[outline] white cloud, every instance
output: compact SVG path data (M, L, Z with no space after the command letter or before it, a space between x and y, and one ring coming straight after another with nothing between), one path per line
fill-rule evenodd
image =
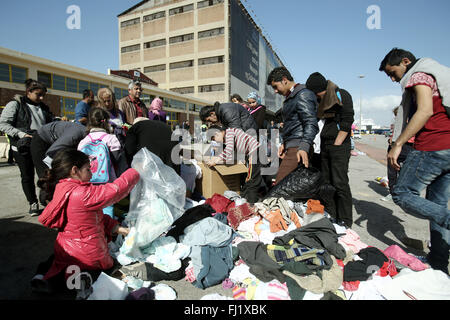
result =
M362 98L362 114L364 119L373 119L376 124L382 126L389 126L391 122L393 117L393 113L392 111L394 107L399 105L401 101L401 95L387 95L385 96L372 97L367 99ZM359 122L360 103L360 99L356 99L354 102L355 122Z

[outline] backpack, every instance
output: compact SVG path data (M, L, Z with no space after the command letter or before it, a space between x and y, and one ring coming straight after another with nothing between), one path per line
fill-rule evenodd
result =
M90 135L87 136L92 140L82 147L81 151L89 156L92 174L91 183L105 183L109 182L111 169L111 165L109 149L106 144L106 143L101 140L108 134L106 134L95 140L94 141Z

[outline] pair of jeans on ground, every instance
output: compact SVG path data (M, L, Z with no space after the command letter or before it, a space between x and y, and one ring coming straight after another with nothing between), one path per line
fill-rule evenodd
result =
M410 214L430 221L430 237L431 243L430 252L427 258L432 268L440 270L448 274L448 264L450 244L450 211L448 208L448 204L450 192L450 149L446 150L425 152L425 151L412 150L409 154L401 169L395 186L392 194L394 202L398 205L406 212ZM421 197L420 193L426 189L426 194L425 198Z

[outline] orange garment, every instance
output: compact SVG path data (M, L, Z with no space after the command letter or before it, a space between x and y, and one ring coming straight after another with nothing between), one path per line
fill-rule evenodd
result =
M307 202L307 207L306 214L317 213L324 213L324 206L322 205L321 204L319 200L317 200L309 199Z
M270 223L270 232L275 233L282 230L287 230L288 226L287 224L282 216L280 209L276 209L278 210L272 211L265 217Z
M290 217L291 221L295 224L297 228L300 228L301 226L300 222L296 213L295 212L291 212Z

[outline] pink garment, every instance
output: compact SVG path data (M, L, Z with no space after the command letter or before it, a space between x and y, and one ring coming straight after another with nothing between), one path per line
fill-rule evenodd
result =
M355 254L359 252L361 250L368 247L369 246L361 241L359 236L356 232L351 229L347 229L346 231L346 235L339 238L339 242L343 243L352 250Z
M150 106L150 112L154 112L152 113L159 115L159 112L162 110L163 102L160 98L154 98Z
M386 256L393 259L397 261L403 265L415 271L422 271L429 268L428 267L428 266L423 263L418 259L402 250L398 245L392 245L385 250L383 252Z

